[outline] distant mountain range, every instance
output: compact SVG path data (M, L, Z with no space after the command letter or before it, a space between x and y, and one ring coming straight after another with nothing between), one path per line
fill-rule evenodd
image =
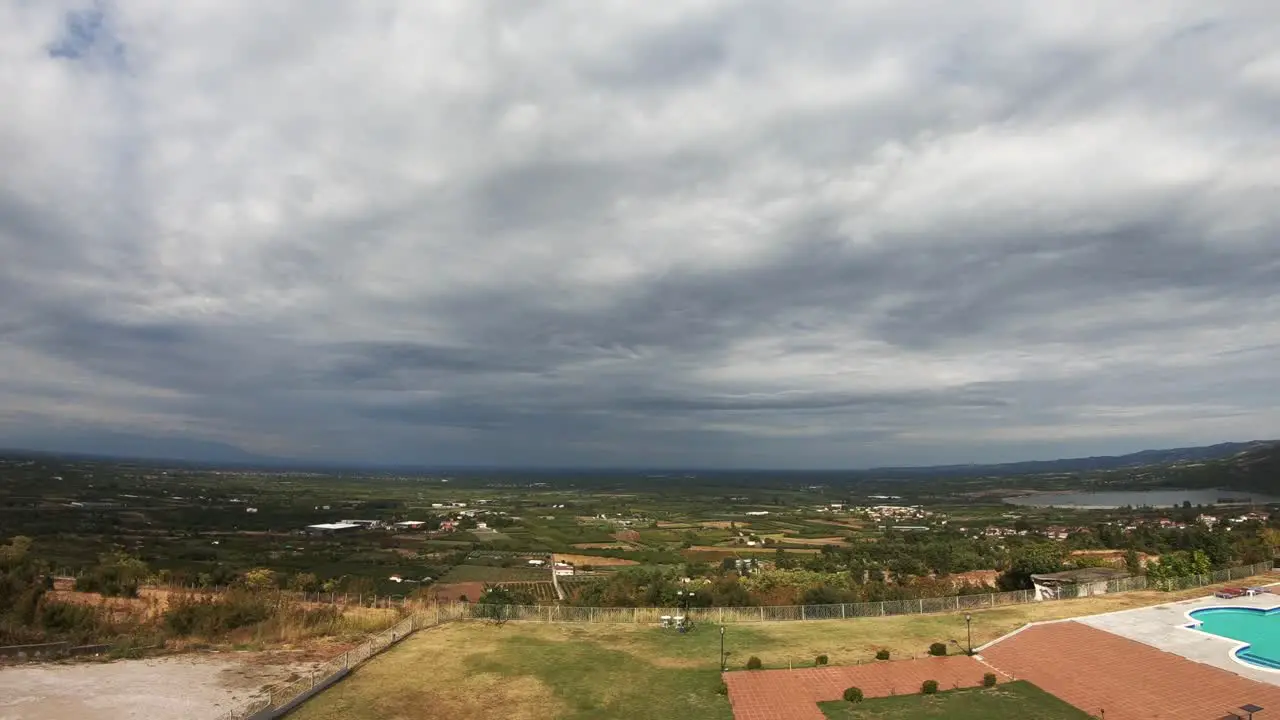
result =
M1165 467L1165 483L1189 487L1222 487L1280 494L1280 440L1223 443L1206 446L1146 450L1124 455L1001 463L879 468L849 471L851 475L889 479L918 480L930 477L1003 477L1109 471L1148 467ZM194 440L154 439L115 433L97 434L76 444L79 452L66 452L32 443L22 449L0 450L0 456L36 454L78 459L176 464L188 466L360 471L385 472L389 467L324 464L253 455L226 444ZM474 468L452 467L451 471L520 471L516 468ZM399 472L427 471L441 468L396 467ZM608 472L619 474L638 473L642 470L616 468ZM564 468L565 472L599 472L594 470ZM542 467L537 472L550 472ZM722 470L711 473L735 472Z
M1218 487L1236 490L1246 490L1280 496L1280 442L1253 443L1238 452L1200 462L1176 464L1168 469L1165 484L1183 487Z
M942 466L879 468L869 471L886 476L913 477L924 475L978 476L1008 476L1038 474L1090 472L1154 466L1163 466L1219 460L1238 456L1254 458L1263 457L1280 458L1280 440L1220 443L1208 446L1147 450L1119 456L1102 456L993 464L946 465Z

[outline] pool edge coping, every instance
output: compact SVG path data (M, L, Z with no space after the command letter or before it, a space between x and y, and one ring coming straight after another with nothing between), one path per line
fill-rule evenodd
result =
M1206 637L1212 638L1234 644L1227 652L1227 656L1231 661L1248 668L1273 673L1280 675L1280 667L1275 668L1248 662L1239 658L1238 655L1241 651L1251 647L1251 643L1208 632L1198 629L1202 622L1195 619L1191 613L1203 610L1210 610L1229 609L1259 611L1267 613L1280 611L1280 597L1272 606L1264 608L1238 605L1222 605L1196 608L1184 611L1183 615L1190 622L1177 626L1184 630Z

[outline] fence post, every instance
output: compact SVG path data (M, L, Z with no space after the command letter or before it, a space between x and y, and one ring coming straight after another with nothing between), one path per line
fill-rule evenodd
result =
M764 622L764 611L763 606L760 606L759 610L760 618L760 622Z
M718 616L719 624L723 625L724 619L723 607L718 607Z
M923 598L922 598L918 600L919 606L919 613L922 614L924 613L923 606Z
M842 602L841 607L841 618L844 619L846 618L846 604Z
M880 601L879 613L880 617L885 615L885 603L884 601Z

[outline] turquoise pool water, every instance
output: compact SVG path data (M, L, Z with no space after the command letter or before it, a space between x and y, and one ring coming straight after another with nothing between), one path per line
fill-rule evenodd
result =
M1191 626L1204 632L1247 643L1249 644L1235 652L1236 657L1247 663L1269 669L1280 670L1280 608L1269 610L1249 608L1206 608L1190 612L1190 616L1197 622Z

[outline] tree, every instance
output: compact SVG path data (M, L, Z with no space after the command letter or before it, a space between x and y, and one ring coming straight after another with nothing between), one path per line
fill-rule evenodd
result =
M33 625L42 597L51 584L51 579L41 573L40 569L28 554L32 540L24 536L16 536L8 544L0 545L0 642L25 642L28 638L23 635L25 629Z
M317 577L314 573L302 573L300 572L291 577L288 584L289 589L296 592L311 592L317 589L320 584Z
M1137 575L1142 573L1143 567L1139 556L1136 550L1130 548L1125 552L1124 560L1126 569L1130 574Z
M1030 578L1031 574L1041 574L1061 571L1064 567L1065 551L1061 546L1055 543L1035 543L1016 549L1012 556L1010 566L998 581L1001 587L1009 590L1030 588L1032 584Z
M502 625L513 615L513 606L528 605L535 605L536 601L531 594L523 590L517 590L499 586L486 586L476 603L475 612L478 617L490 620L495 624Z
M249 590L258 592L270 590L276 588L275 573L271 570L267 568L256 568L245 572L237 584Z
M88 575L78 578L75 586L77 590L88 592L97 592L105 596L137 597L139 584L150 575L147 565L139 559L122 552L115 552L101 555L98 564Z

